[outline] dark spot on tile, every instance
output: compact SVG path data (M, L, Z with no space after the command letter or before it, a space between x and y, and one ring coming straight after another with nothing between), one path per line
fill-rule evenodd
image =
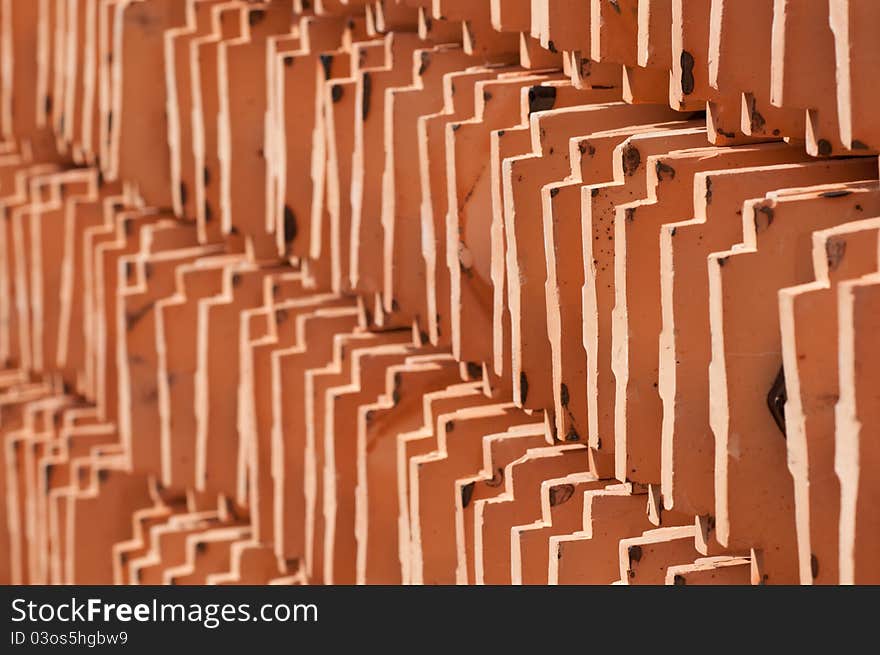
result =
M584 78L591 76L592 62L589 58L581 58L579 62L579 69L580 77Z
M486 481L486 485L490 487L495 488L499 487L503 484L504 480L504 471L502 467L497 467L494 472L493 476L490 480Z
M830 155L832 151L832 147L829 141L824 139L820 139L817 143L818 153L821 156L826 156Z
M778 373L771 386L766 398L767 405L770 412L771 416L784 437L786 436L786 427L784 411L784 407L787 400L787 393L785 383L785 378L784 367L780 366Z
M827 263L830 271L835 271L839 266L845 254L847 244L845 240L832 238L827 241L825 245Z
M748 97L750 121L751 131L754 133L761 132L765 125L765 120L761 114L756 110L756 101L753 95L749 95Z
M642 555L642 547L639 545L634 545L628 547L628 555L630 562L640 562Z
M366 121L369 114L371 104L372 84L372 78L369 72L363 73L362 84L362 120Z
M288 204L284 206L284 237L285 243L291 243L296 238L298 231L297 221L294 213Z
M343 95L343 87L338 84L334 84L331 89L331 97L333 102L336 103L342 99Z
M627 176L631 176L636 172L639 167L641 162L641 158L639 150L629 142L623 148L621 153L622 159L622 164L624 172Z
M568 501L572 497L575 488L573 484L566 484L555 486L550 488L549 495L550 506L553 507L560 505Z
M551 110L555 105L557 93L555 86L532 86L528 92L528 98L529 114L536 112Z
M526 404L528 393L528 382L526 374L524 371L521 371L519 380L520 384L520 401L522 405Z
M471 482L461 487L461 497L462 507L465 508L469 505L473 495L475 482Z
M762 226L765 228L769 227L772 223L774 219L774 211L772 207L765 205L761 205L756 210L754 221L756 231L762 229L759 218L759 215L763 215L766 219L766 225Z
M661 181L665 178L662 176L667 175L671 179L675 179L675 172L674 168L663 162L658 160L655 165L655 170L659 181Z
M431 57L429 51L422 51L420 54L420 65L417 72L418 75L421 76L425 73L431 62Z
M853 191L845 190L837 190L831 191L821 193L820 196L824 198L833 198L844 197L850 195Z
M324 71L325 79L330 79L333 60L333 56L326 54L321 54L319 58Z
M562 406L567 408L570 400L569 390L566 384L562 383L560 386L560 401Z
M683 94L686 95L693 93L695 86L693 71L695 62L691 53L683 50L680 56L680 63L682 71L681 76L681 89Z
M707 515L706 519L707 533L710 533L715 530L716 522L715 518L711 515Z

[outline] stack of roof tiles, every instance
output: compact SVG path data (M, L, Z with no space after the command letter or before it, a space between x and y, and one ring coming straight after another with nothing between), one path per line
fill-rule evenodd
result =
M880 63L880 4L869 0L270 0L0 0L0 428L1 432L0 583L750 584L880 583L880 200L876 79Z

